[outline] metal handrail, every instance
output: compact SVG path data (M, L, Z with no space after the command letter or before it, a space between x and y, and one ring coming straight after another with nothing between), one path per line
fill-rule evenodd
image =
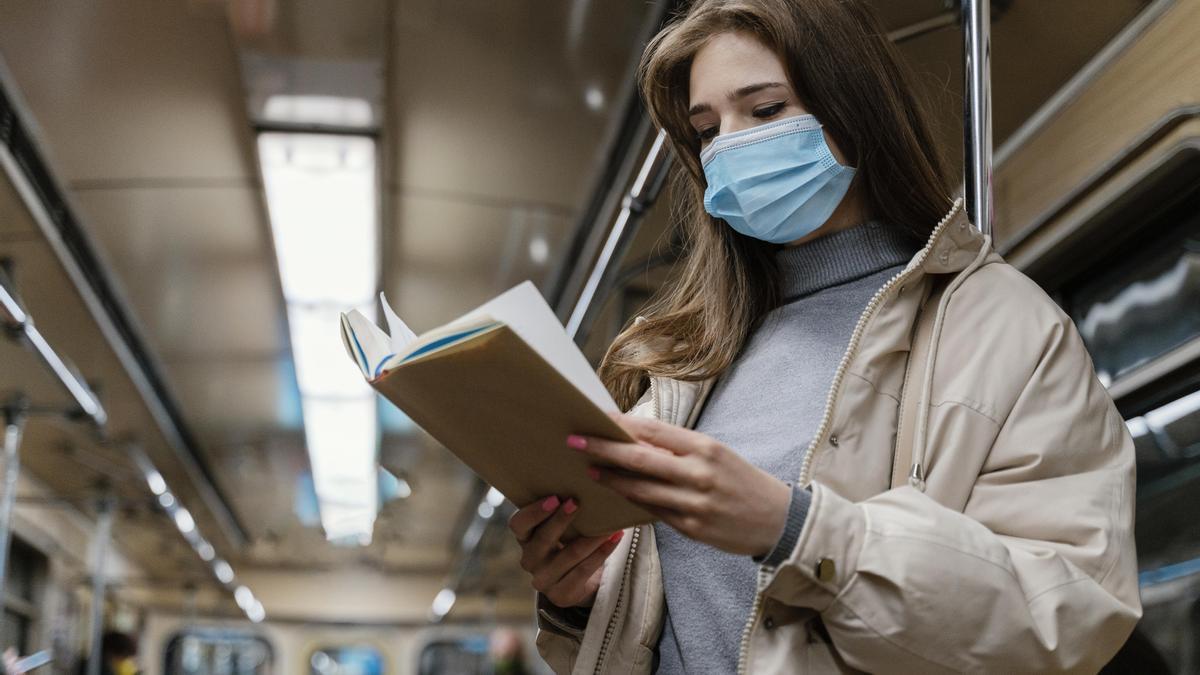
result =
M96 429L102 429L107 421L107 413L92 389L65 359L58 354L36 328L31 317L24 307L6 271L0 266L0 325L10 337L30 348L67 391L78 407L78 412L94 423ZM0 499L0 598L4 597L13 512L20 469L20 446L27 417L29 412L27 403L22 397L5 405L3 409L4 424L3 445L4 467Z
M59 355L36 328L31 316L25 310L7 274L0 268L0 319L8 333L28 346L35 353L71 396L82 414L86 415L97 427L103 427L107 421L107 413L92 389L67 361Z
M990 38L991 0L962 0L962 13L965 67L964 108L964 171L967 215L984 235L991 235L993 210L992 189L992 116L990 66L991 52Z

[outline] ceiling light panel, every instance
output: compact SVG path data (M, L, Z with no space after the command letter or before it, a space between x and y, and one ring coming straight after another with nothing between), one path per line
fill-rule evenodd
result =
M371 137L340 134L265 132L259 135L259 151L272 230L288 316L292 349L303 409L306 441L323 528L328 539L366 544L370 541L378 508L377 460L378 454L378 424L375 394L343 356L338 312L355 307L370 317L379 276L378 207L375 141Z

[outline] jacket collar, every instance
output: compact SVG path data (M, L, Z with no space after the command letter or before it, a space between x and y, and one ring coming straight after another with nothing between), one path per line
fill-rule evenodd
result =
M909 267L920 267L924 272L932 274L950 274L962 271L972 263L984 246L990 245L990 238L984 235L970 223L967 216L963 199L958 197L930 235L925 246L910 260Z
M990 239L971 224L966 214L963 199L958 197L932 231L924 247L913 256L905 270L919 268L925 274L953 274L963 271L977 258L981 248L990 245ZM650 376L651 386L646 395L654 409L652 415L669 423L690 428L698 415L701 406L714 385L716 378L693 381L684 381L661 376Z

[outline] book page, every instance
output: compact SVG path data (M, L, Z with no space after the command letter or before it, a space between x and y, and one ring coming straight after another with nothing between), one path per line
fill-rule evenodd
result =
M395 354L403 352L409 344L416 340L417 336L393 310L387 300L385 294L381 291L379 298L386 321L390 338L391 352Z
M619 410L598 376L577 346L566 334L564 327L532 282L525 281L469 313L453 324L466 323L485 318L497 320L507 325L545 360L604 412L615 412Z
M358 310L341 313L341 329L343 341L348 353L369 380L373 376L373 370L390 354L390 340L386 334Z

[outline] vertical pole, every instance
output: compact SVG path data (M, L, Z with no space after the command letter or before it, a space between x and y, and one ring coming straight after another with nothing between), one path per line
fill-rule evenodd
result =
M90 629L91 640L87 671L87 675L102 675L102 644L104 600L106 591L107 575L106 565L114 514L114 498L107 493L100 501L94 543Z
M970 220L986 235L991 235L993 210L992 197L992 138L990 60L990 0L962 0L965 66L964 111L965 186L967 211Z
M0 604L5 596L5 585L7 577L7 564L11 538L11 527L20 467L19 450L26 416L22 406L14 404L4 408L4 452L3 493L0 497Z

